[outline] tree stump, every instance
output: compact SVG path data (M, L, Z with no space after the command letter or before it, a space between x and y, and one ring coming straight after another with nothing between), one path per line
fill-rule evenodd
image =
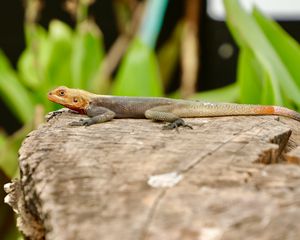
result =
M69 127L68 123L77 120L83 116L68 112L62 112L28 135L21 148L19 160L21 173L21 179L5 187L8 194L6 201L11 203L19 214L18 226L29 239L57 239L154 240L186 240L279 239L300 239L300 165L288 163L299 163L300 156L299 143L300 124L294 120L273 116L256 116L185 119L194 129L180 129L179 132L162 130L162 124L142 119L117 119L110 122L84 127Z

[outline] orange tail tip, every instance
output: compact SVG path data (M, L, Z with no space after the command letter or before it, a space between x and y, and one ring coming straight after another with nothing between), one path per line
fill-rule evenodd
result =
M258 114L265 115L270 115L277 114L276 111L276 107L272 106L259 106L257 107L255 112Z
M272 114L276 115L285 116L296 120L300 122L300 114L297 112L293 110L283 107L277 106L273 106L275 107L271 107L274 109L274 113Z

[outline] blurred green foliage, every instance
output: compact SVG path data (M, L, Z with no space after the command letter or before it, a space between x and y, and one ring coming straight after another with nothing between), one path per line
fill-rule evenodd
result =
M296 107L297 110L300 105L300 81L298 68L297 64L300 57L300 48L298 43L294 40L274 21L266 17L255 7L252 14L248 14L239 4L238 0L224 0L227 16L227 21L229 28L240 48L240 54L238 64L238 77L237 81L240 91L240 97L239 99L241 103L255 103L279 105L284 105L291 108Z
M158 63L154 51L145 44L137 37L131 44L128 49L128 51L125 55L118 72L115 83L113 84L112 93L116 95L141 96L161 96L163 93L162 84L160 76Z
M80 88L97 93L123 95L164 96L164 89L169 83L170 76L180 56L180 44L182 32L182 22L178 23L170 39L155 54L154 47L168 0L162 0L165 4L157 4L157 0L149 0L148 10L142 22L141 27L132 40L119 65L114 80L103 77L102 67L107 55L104 48L102 34L97 25L87 17L87 5L84 0L79 2L76 28L72 29L63 22L56 20L51 21L47 30L35 23L27 22L24 27L26 39L26 47L19 59L16 71L0 49L0 95L1 99L25 126L10 137L0 130L0 167L8 177L13 177L17 175L17 152L26 134L34 128L34 122L41 117L36 106L41 106L46 112L55 110L58 106L48 101L46 95L49 90L60 85L65 85L69 87ZM239 5L238 0L224 0L227 16L227 23L231 32L240 48L237 73L237 81L229 86L205 92L196 93L190 98L211 101L283 105L292 108L300 109L300 72L297 67L300 60L300 51L299 44L294 40L274 21L265 17L256 7L250 15ZM180 97L180 89L169 95L173 97ZM152 15L159 16L158 22L149 19Z
M13 69L4 54L0 51L0 92L2 99L19 120L23 123L31 126L35 116L35 109L37 105L43 106L44 112L53 111L58 107L48 101L46 95L49 90L59 85L64 85L72 87L83 88L92 91L94 88L91 83L96 74L103 59L104 55L103 39L97 26L91 21L87 21L80 23L74 31L67 24L53 19L49 26L48 32L39 25L26 27L26 40L27 46L19 59L17 66L17 72ZM20 141L12 136L7 138L2 134L0 145L0 160L2 168L8 176L12 177L14 172L6 169L15 169L16 161L12 156L16 156ZM27 127L24 132L28 132L33 128ZM13 146L7 148L6 143Z

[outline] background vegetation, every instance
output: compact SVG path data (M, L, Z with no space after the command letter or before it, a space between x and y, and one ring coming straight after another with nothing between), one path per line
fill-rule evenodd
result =
M170 77L175 68L176 62L181 61L182 75L178 76L181 82L177 90L167 95L173 97L194 98L212 101L281 105L299 110L300 104L300 73L298 65L300 61L300 51L299 44L294 40L275 22L265 16L255 7L251 13L247 13L239 4L237 0L224 0L227 16L227 24L240 49L238 63L237 78L234 84L218 89L206 92L197 93L195 89L197 72L199 68L197 36L197 23L200 9L198 1L187 1L187 13L185 18L177 24L171 37L158 51L154 51L158 34L160 30L168 0L151 0L138 2L134 8L129 8L124 1L115 1L116 16L122 32L109 52L105 52L101 31L95 23L88 17L88 9L93 0L68 0L66 6L70 14L74 16L76 23L74 30L61 21L53 20L46 30L37 23L38 16L41 6L41 2L37 0L26 0L26 6L25 23L26 47L19 59L16 70L12 67L6 56L0 50L0 97L23 124L23 128L9 137L4 131L0 131L0 168L11 178L18 176L17 157L17 152L25 135L43 121L44 113L55 110L59 107L48 101L46 95L49 90L59 85L84 89L102 94L157 96L166 95L166 90L170 83ZM0 224L4 224L7 213L0 209ZM3 239L16 239L16 234L12 231Z

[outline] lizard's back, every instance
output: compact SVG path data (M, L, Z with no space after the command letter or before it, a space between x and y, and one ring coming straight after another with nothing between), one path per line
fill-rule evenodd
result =
M155 97L136 97L116 96L104 96L98 97L93 98L92 103L109 109L116 113L116 118L145 118L145 111L154 107L165 105L170 105L175 103L179 101L174 99Z

